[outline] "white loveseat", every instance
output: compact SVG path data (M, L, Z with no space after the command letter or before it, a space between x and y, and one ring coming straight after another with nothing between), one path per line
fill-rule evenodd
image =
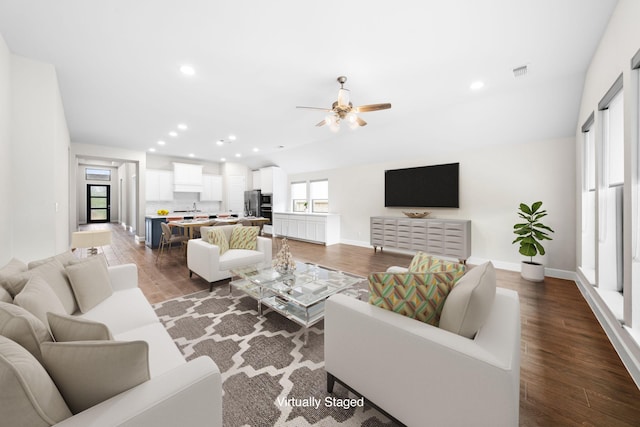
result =
M327 372L327 390L332 392L334 380L362 395L389 415L408 426L517 426L519 417L520 313L518 296L515 291L497 288L488 317L472 339L398 314L341 294L334 295L326 302L325 325L325 368ZM447 310L447 298L443 314Z
M201 357L188 362L184 358L138 287L137 267L133 263L107 267L113 294L83 314L78 312L73 315L102 323L108 327L115 341L144 341L148 344L149 380L61 421L54 425L67 427L78 426L167 426L222 426L222 392L220 370L209 357Z
M190 276L194 273L210 283L210 292L213 287L213 283L231 277L230 269L258 264L269 266L272 261L272 239L257 236L257 246L255 250L243 249L229 249L221 254L219 246L210 243L202 238L189 240L187 250L187 264ZM201 236L207 236L209 231L214 228L223 231L228 242L234 229L243 225L224 225L226 226L201 227Z

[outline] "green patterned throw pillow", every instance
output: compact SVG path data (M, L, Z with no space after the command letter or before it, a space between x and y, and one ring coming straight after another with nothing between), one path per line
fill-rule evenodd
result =
M467 267L463 264L438 258L423 252L419 251L413 258L408 268L408 272L419 273L436 272L459 271L465 272Z
M207 239L208 243L218 246L220 255L224 254L229 248L229 243L225 234L223 230L217 227L214 227L208 231Z
M235 227L232 232L229 244L229 249L240 249L257 250L257 238L259 231L259 227L255 226L243 226L239 227Z
M373 273L369 275L370 304L374 305L435 326L439 325L440 316L447 296L455 284L463 275L464 271L456 270L452 271L425 273Z

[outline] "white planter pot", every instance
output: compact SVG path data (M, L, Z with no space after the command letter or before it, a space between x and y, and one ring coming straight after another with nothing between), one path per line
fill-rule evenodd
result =
M521 266L521 276L525 279L534 282L544 282L544 277L545 270L543 264L536 263L534 262L522 261Z

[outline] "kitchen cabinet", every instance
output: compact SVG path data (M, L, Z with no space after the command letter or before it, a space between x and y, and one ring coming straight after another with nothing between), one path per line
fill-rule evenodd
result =
M203 167L202 165L178 163L173 163L174 169L174 192L203 192L203 176L202 171Z
M288 208L288 199L287 176L285 172L280 168L275 166L272 166L259 169L259 177L260 189L262 194L271 194L272 198L271 202L273 211L283 211Z
M261 174L260 170L253 170L252 173L252 190L260 190L261 188Z
M146 172L146 201L170 201L174 199L173 190L173 172L164 170L152 170L148 169Z
M203 184L203 190L200 196L200 201L222 201L222 196L223 192L222 187L222 176L216 175L211 175L205 174L202 176Z
M162 231L160 223L166 221L166 219L161 217L159 218L150 218L148 216L145 220L145 245L150 248L154 249L159 247Z
M340 216L336 214L315 214L293 213L285 213L282 212L273 214L273 234L277 237L284 237L329 245L339 243L340 239Z

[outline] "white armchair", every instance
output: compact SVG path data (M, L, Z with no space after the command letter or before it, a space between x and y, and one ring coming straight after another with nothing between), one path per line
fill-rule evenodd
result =
M187 262L190 278L194 273L210 283L210 291L212 290L214 282L232 277L229 269L256 264L270 265L272 260L272 243L271 239L258 236L256 250L240 249L229 249L220 255L220 248L216 245L209 243L201 238L189 240L187 250ZM242 227L242 225L223 225L225 226L205 227L201 227L201 235L206 236L208 229L215 228L220 229L224 231L228 240L234 227Z
M408 426L440 425L453 426L517 426L519 417L520 323L519 299L515 291L497 288L488 317L473 339L418 321L341 294L332 296L326 303L325 322L325 368L327 372L327 391L331 392L336 381L365 398L388 415Z

